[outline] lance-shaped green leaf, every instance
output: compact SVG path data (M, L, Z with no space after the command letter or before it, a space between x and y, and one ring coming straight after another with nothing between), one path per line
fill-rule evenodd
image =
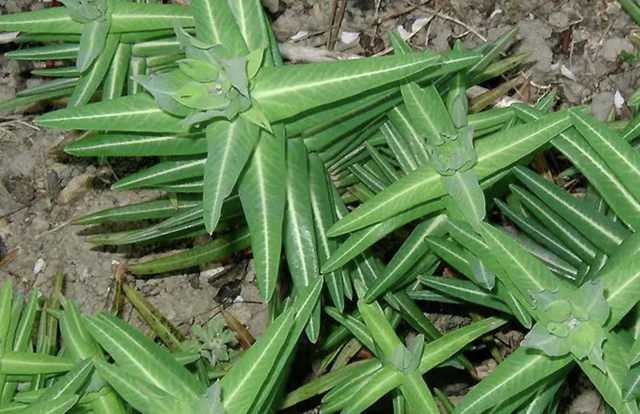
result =
M343 326L348 329L359 342L371 351L375 352L374 340L365 324L349 314L342 314L337 309L330 307L325 307L324 310L327 314Z
M75 67L58 67L56 68L35 69L31 71L31 74L44 77L62 77L66 78L73 77L79 77L80 74Z
M112 189L122 190L154 185L162 184L184 179L201 176L205 169L206 158L194 158L190 159L177 161L169 161L161 162L151 167L133 174L113 184Z
M417 371L423 374L444 362L459 351L468 344L485 334L506 324L507 320L491 317L456 330L445 335L425 345L422 353L422 357Z
M426 165L396 182L338 222L328 231L329 236L335 236L358 229L389 218L416 205L444 195L445 191L440 181L440 176L431 165ZM476 145L478 160L475 170L478 178L482 179L514 163L543 145L562 131L570 126L570 120L567 113L559 112L535 122L517 127L494 134L490 137L480 140Z
M276 283L280 261L286 198L285 190L286 180L286 170L283 161L285 157L285 138L279 134L274 136L262 130L259 141L239 182L239 193L243 209L251 235L251 243L259 288L263 299L267 301L271 299Z
M273 371L277 377L292 351L310 316L321 291L322 281L318 280L302 292L292 307L283 313L265 332L260 338L243 356L221 380L223 403L226 411L241 414L247 413L255 399L260 399L259 394L264 383ZM280 357L282 362L277 362Z
M114 55L104 80L102 96L102 100L110 100L122 96L125 88L131 55L132 44L122 43L122 36L120 36L120 41Z
M385 316L384 312L378 303L367 304L362 301L358 301L358 308L370 332L376 345L381 351L384 357L389 360L393 358L394 353L398 347L405 348L396 335L394 329Z
M607 254L612 254L630 233L619 223L611 221L604 214L600 214L589 206L545 180L527 168L517 165L513 170L514 174L533 192L544 202L551 207L590 240L600 249Z
M318 254L318 265L322 266L330 256L337 249L337 240L326 238L326 231L335 221L333 201L329 192L329 182L325 169L321 160L317 154L310 154L308 157L309 169L309 188L311 205L315 226L316 245ZM338 271L324 275L325 283L330 294L334 304L340 311L344 311L344 287L340 272Z
M175 5L117 2L113 6L111 33L142 32L164 29L172 29L176 19L185 27L193 27L192 11L181 6ZM81 34L83 25L73 20L65 8L59 8L48 8L32 12L3 15L0 19L0 30L7 31L18 31L28 33L56 33Z
M375 88L406 77L425 69L437 63L440 56L426 53L422 53L358 60L320 63L311 65L292 65L281 67L266 67L261 70L254 80L252 95L271 122L288 118L309 109L352 96L365 90Z
M65 147L65 152L78 156L101 156L122 157L145 156L170 156L203 154L207 152L207 141L202 134L185 135L169 134L142 134L112 133L110 134L97 134L72 143Z
M342 414L359 414L369 407L379 399L402 383L404 375L388 364L383 366L380 370L373 374L367 384L354 394L349 401L347 406L343 409ZM321 410L321 413L330 412L326 410Z
M26 352L5 351L0 358L0 374L15 375L27 375L44 374L64 372L68 371L73 368L74 363L70 358L60 357L50 355Z
M412 412L416 412L428 414L439 414L440 411L429 389L420 374L416 371L411 371L405 375L401 386L400 387L402 394L405 397L407 404Z
M216 227L220 218L221 211L224 200L230 195L259 138L259 131L256 126L238 118L233 123L222 119L212 123L207 128L208 153L204 171L204 186L203 201L205 226L208 232L212 233Z
M363 379L376 370L380 368L380 362L374 359L368 359L354 362L334 371L331 371L319 377L289 393L282 402L281 409L285 409L319 394L327 391L333 388L351 375L365 370L365 374L361 374ZM370 372L368 367L373 367Z
M630 366L623 383L622 392L623 397L624 401L632 401L637 397L640 392L640 365L636 365Z
M640 213L640 204L620 181L604 161L599 153L594 150L575 128L570 128L551 141L551 144L564 154L583 174L596 188L609 205L625 223L636 224ZM526 106L516 106L517 115L528 123L546 115L542 112Z
M151 96L145 92L136 95L85 105L79 107L62 109L48 113L38 118L36 122L40 125L54 128L109 131L114 130L126 132L157 132L164 133L171 132L175 133L184 131L181 118L171 115L159 108Z
M509 46L514 39L518 29L513 29L506 32L497 39L489 44L487 48L482 53L482 58L469 69L469 75L477 75L486 69L491 63L495 59L501 54L506 51Z
M442 202L436 201L418 206L381 223L365 228L353 233L344 243L340 244L338 248L324 265L321 272L325 273L332 271L347 263L383 237L400 227L414 220L427 215L442 208Z
M82 33L81 33L78 56L76 61L76 65L79 71L82 73L89 69L90 65L96 61L97 56L103 51L109 32L111 21L108 17L103 19L97 19L88 23L83 24Z
M511 185L510 189L535 217L545 225L547 229L551 232L584 261L590 264L593 262L598 253L598 249L593 244L590 240L583 236L579 231L564 220L561 215L548 208L538 199L527 191L516 185Z
M485 217L486 213L486 204L483 191L479 183L474 168L464 171L457 171L451 175L441 177L443 185L447 192L461 210L468 221L475 226L479 225Z
M403 98L412 122L416 127L426 138L429 145L437 145L441 144L444 136L453 136L457 134L453 124L440 95L434 85L421 89L416 83L409 83L401 87Z
M114 315L104 313L100 313L93 317L83 317L84 321L92 335L117 363L123 369L171 395L183 401L195 400L205 393L204 386L170 355L147 337Z
M483 257L482 262L496 275L504 271L499 262L494 258L492 253L480 235L474 231L468 223L449 219L448 223L450 235L473 254L477 257ZM497 285L496 293L512 311L522 325L528 328L532 326L532 320L531 316L532 310L528 303L527 297L523 295L516 289L508 289L501 280ZM468 258L466 263L469 263Z
M268 379L262 386L258 395L251 408L251 414L258 414L264 412L269 407L274 405L273 395L281 392L281 388L288 375L288 368L290 365L301 335L308 323L319 302L323 286L323 281L320 277L314 284L306 289L301 295L297 296L292 306L294 310L294 325L288 338L286 344L280 352L278 358L273 365L270 371Z
M533 386L534 384L561 369L572 361L570 356L551 358L541 352L520 347L512 354L490 375L477 385L461 400L456 409L458 414L478 414L502 402L506 399Z
M46 93L57 91L71 87L75 87L78 82L78 77L72 78L63 78L57 79L40 84L30 88L25 89L17 93L18 97L31 95L38 94L48 94Z
M598 153L622 183L633 195L636 200L640 200L640 190L637 185L638 180L640 180L640 155L629 144L624 141L614 132L602 125L593 118L581 111L571 109L570 113L575 126L582 135Z
M118 207L102 210L79 218L74 220L74 224L88 225L116 221L125 221L172 217L180 210L199 206L202 202L197 198L179 197L177 206L167 199L154 200Z
M445 229L446 219L446 215L440 215L432 219L420 223L412 232L385 268L384 272L370 285L364 298L365 302L370 303L377 298L391 289L428 250L428 246L424 241L425 237L433 235L440 236L444 233Z
M195 399L185 401L160 388L146 378L137 376L129 370L126 370L118 366L108 364L103 361L96 361L95 365L98 373L134 408L144 414L151 413L167 414L181 410L187 410L189 405L194 405Z
M195 0L192 5L196 30L196 36L199 41L212 45L218 44L224 47L229 53L237 55L242 55L246 53L247 49L243 38L237 25L228 2L224 0Z
M605 289L605 296L611 309L611 316L605 325L610 329L616 325L631 309L638 301L640 297L640 258L637 254L626 260L621 261L607 268L606 272L599 275L595 280L604 282Z
M604 363L606 368L606 374L592 365L587 361L577 361L581 368L596 387L606 402L614 408L616 413L629 414L636 414L640 413L638 406L636 401L625 401L623 393L624 387L624 382L627 370L624 358L625 352L624 344L617 334L609 332L603 345L604 351Z
M284 247L293 282L298 292L310 285L319 275L318 258L314 225L309 186L308 160L305 147L300 139L290 139L286 141L287 151L287 199L285 227ZM308 333L312 341L316 341L318 333L319 311L312 320Z
M415 157L419 165L421 165L428 162L429 158L425 149L425 142L424 138L413 125L410 120L405 105L397 105L387 112L387 116L400 135L404 138Z
M430 287L453 297L475 304L491 308L509 314L511 313L510 309L498 298L494 295L485 291L468 281L450 278L426 276L419 276L418 279L422 283Z
M66 395L63 395L55 399L49 399L45 401L34 402L34 403L20 410L19 413L30 414L63 414L67 412L75 405L79 398L79 396L74 394L70 394Z
M565 379L569 372L569 369L565 368L542 382L531 398L517 413L520 414L541 414L546 413L558 393L558 391L565 381Z
M8 52L4 55L8 58L16 60L39 60L62 59L72 59L77 56L78 48L78 44L57 44L18 50Z
M87 382L93 372L93 361L87 359L85 360L78 361L73 369L63 376L54 384L46 389L32 404L54 400L67 395L79 394Z
M569 294L573 290L568 283L552 274L545 265L524 250L509 237L497 229L485 223L481 228L481 234L494 256L504 270L504 274L498 274L502 281L507 287L516 289L532 304L529 293L531 291L537 292L550 289L559 289L562 295Z
M385 122L380 128L380 129L388 145L395 157L399 162L402 169L407 174L417 169L420 165L413 154L410 150L409 143L399 133L391 122Z
M209 263L215 260L227 257L237 252L245 249L251 246L251 237L247 228L243 228L230 234L220 237L205 245L201 246L179 253L164 257L143 262L130 264L127 269L134 274L139 275L145 275L162 273L180 269L184 269L201 264Z
M520 214L499 199L494 200L502 212L524 232L540 244L545 246L551 251L571 264L577 266L581 264L581 259L576 255L544 226L532 217Z
M76 107L87 103L98 89L104 78L109 68L109 64L112 60L115 54L119 41L119 35L110 35L106 38L104 46L99 52L92 66L82 73L71 97L68 103L68 107Z
M270 28L267 24L267 20L261 2L257 0L230 2L228 3L235 17L235 21L247 47L250 53L256 50L261 50L269 44L269 34Z

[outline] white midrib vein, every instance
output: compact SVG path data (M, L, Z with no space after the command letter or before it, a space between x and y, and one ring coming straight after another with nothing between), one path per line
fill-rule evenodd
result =
M143 136L136 136L136 138L142 138L142 139L126 141L117 141L104 143L100 143L88 146L83 147L78 151L86 151L98 149L103 149L115 147L115 148L133 145L139 145L142 143L146 144L151 143L157 143L166 141L181 140L186 139L173 136L161 136L157 137Z
M487 298L492 299L491 294L485 293L478 291L470 290L462 286L451 284L443 283L437 280L429 279L427 280L434 285L453 290L467 293L472 296L483 298Z
M128 187L132 185L136 184L142 181L147 181L162 175L173 174L174 172L193 167L200 165L204 165L206 161L206 158L202 158L191 162L186 163L182 163L175 167L167 170L161 170L154 174L142 176L139 179L126 182L125 185ZM122 188L120 186L114 187L115 188Z
M523 372L527 370L532 366L538 363L540 359L546 359L549 357L540 355L542 356L534 356L531 361L526 364L522 366L499 384L484 393L477 398L462 411L457 414L463 414L467 412L472 408L485 400L490 396L505 387L512 379L516 377Z
M539 183L533 180L528 180L531 185L537 188L542 192L546 194L550 197L556 202L562 205L564 208L573 212L573 214L583 217L583 220L589 225L605 235L609 239L613 242L619 244L623 241L619 237L597 222L598 221L590 220L583 215L581 211L576 208L571 204L566 202L555 194L549 191L545 188Z
M500 240L493 235L494 234L489 233L490 237L494 240L495 243L499 245L502 251L518 268L521 272L527 276L527 277L538 290L544 290L546 287L540 284L536 278L532 276L528 269L520 263L520 262L506 247ZM518 285L514 279L514 283L517 287Z
M304 281L304 287L308 286L310 282L310 270L307 266L307 263L305 259L305 250L303 246L301 232L297 230L302 228L298 219L297 203L290 197L289 191L287 191L287 203L289 212L289 216L292 223L290 230L291 234L295 241L294 246L297 252L297 255L300 259Z
M569 139L564 133L560 137L565 138L566 143L572 146L575 150L579 151L584 158L588 159L591 163L599 168L599 172L605 176L608 181L608 185L612 186L617 190L616 193L624 198L633 207L636 212L640 212L640 203L630 194L628 190L611 171L609 167L601 162L601 160L595 159L589 151L585 151L583 147L579 145L574 139ZM613 206L616 204L612 203L610 204ZM586 141L585 145L589 145ZM551 143L553 144L553 139Z
M271 252L270 239L268 235L268 229L269 209L267 201L267 186L263 171L265 171L263 158L264 154L258 149L254 157L256 164L256 179L258 186L258 194L260 206L260 220L263 225L263 231L264 235L263 240L266 252ZM266 276L265 285L265 292L267 295L271 288L269 281L269 277L271 272L272 266L270 262L270 256L268 253L263 259L265 263Z
M408 152L408 148L398 142L399 134L389 122L385 122L381 127L381 130L386 139L389 146L397 150L393 152L397 152L401 154L400 162L405 161L408 172L416 170L419 167L414 157Z
M626 156L619 152L615 146L611 144L609 140L602 136L599 132L586 122L582 118L577 116L576 118L580 121L582 125L586 128L596 137L598 141L616 156L623 165L624 165L630 170L634 172L636 176L640 175L637 166L633 162L629 162ZM584 138L588 140L587 136Z
M133 354L148 354L147 350L140 346L137 340L129 335L128 333L104 318L100 318L105 323L107 323L127 340L117 341L97 325L93 325L102 331L103 335L107 338L110 338L110 342L123 353L129 356L127 361L138 368L132 371L145 373L145 378L147 379L159 388L171 394L176 390L170 389L166 389L161 381L158 381L155 376L150 373L141 362L141 358L137 358L130 354L129 351L121 346L122 343L126 343L130 346L135 346L139 351ZM198 393L190 387L183 381L176 381L176 384L183 384L182 392L188 391L194 399L198 397ZM169 377L173 377L174 373L170 373ZM184 377L179 378L183 379Z
M253 374L260 366L262 359L269 355L272 347L279 345L278 341L272 340L271 342L267 342L268 345L259 356L259 357L254 363L250 365L248 370L242 373L243 377L243 380L234 384L232 390L227 394L223 395L224 404L227 409L230 407L238 404L235 400L236 395L245 395L250 388L244 387L246 382L253 378ZM292 318L293 309L290 309L282 315L283 320L278 330L274 333L272 338L277 338L282 330L289 328L290 321L287 320ZM253 390L253 393L258 394L259 388Z
M208 217L210 231L213 232L215 226L220 216L220 207L224 199L228 196L232 189L230 188L226 191L222 192L223 182L226 181L227 175L224 173L228 171L229 158L230 159L234 148L234 144L242 143L240 139L234 139L236 131L239 126L240 119L234 123L228 124L223 136L217 138L224 140L223 151L221 155L221 160L218 172L215 176L215 189L213 195L213 210ZM209 153L207 157L207 161L217 155ZM205 177L207 170L205 166ZM205 192L207 189L205 186Z
M384 274L380 277L381 281L377 283L382 286L386 284L387 279L395 275L398 270L406 263L410 260L413 260L412 256L418 249L422 247L424 237L429 235L439 226L441 222L446 220L446 215L440 215L433 220L418 236L419 242L412 245L410 249L406 252L398 262L394 264L392 260L385 270ZM391 267L392 263L394 267Z
M131 111L127 111L123 109L123 111L117 114L112 112L108 112L92 115L89 117L84 114L82 114L75 116L66 116L63 118L48 120L44 120L49 123L73 121L74 120L91 120L103 118L109 118L113 117L117 115L123 115L128 117L147 114L147 115L160 113L167 114L158 107L143 110Z
M338 78L334 78L324 79L320 81L305 83L302 85L296 85L265 90L255 90L253 96L258 102L267 98L293 92L302 93L308 89L318 89L328 84L346 83L355 79L379 76L388 72L393 72L400 71L406 68L410 68L416 66L426 65L435 62L438 56L432 57L430 55L429 59L417 60L390 68L387 67L378 71L365 73L361 72Z
M325 267L331 269L330 271L332 271L346 263L345 259L352 251L357 249L364 241L365 244L368 240L368 236L376 232L379 228L386 223L381 223L359 231L348 238L334 253L329 261L325 262ZM357 242L347 243L355 237L356 241ZM348 248L341 251L341 246L348 246Z

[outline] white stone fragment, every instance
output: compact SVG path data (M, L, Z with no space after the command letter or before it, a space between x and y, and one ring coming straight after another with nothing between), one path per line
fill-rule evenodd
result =
M297 40L302 38L308 35L308 32L306 31L300 30L302 31L299 31L290 38L292 40Z
M345 44L350 44L355 41L359 38L359 33L357 32L342 32L341 35L341 42Z
M35 263L33 269L34 276L40 273L46 266L46 261L42 258L38 258Z

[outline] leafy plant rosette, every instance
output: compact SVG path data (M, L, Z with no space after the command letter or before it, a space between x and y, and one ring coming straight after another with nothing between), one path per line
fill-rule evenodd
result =
M174 205L193 208L180 210L173 221L139 234L121 234L95 239L107 243L125 243L156 238L173 238L205 231L211 233L241 226L246 219L255 258L260 290L265 300L273 295L278 267L282 242L286 200L286 133L282 121L318 107L328 107L356 95L368 98L363 92L377 88L386 93L395 90L394 82L438 65L441 57L427 52L397 56L318 64L283 66L259 0L233 1L194 1L191 10L170 5L112 2L69 3L66 7L1 17L1 29L22 31L22 42L60 39L63 43L20 50L7 54L13 58L48 59L76 58L79 69L53 68L39 74L63 76L21 95L4 106L70 94L69 108L49 113L38 119L39 125L71 129L106 131L72 144L67 151L83 155L114 156L161 156L164 160L154 167L124 179L113 186L119 189L150 187L163 188L180 195ZM247 233L241 230L232 234L231 250L247 247ZM202 192L202 204L189 196L195 178L204 176L196 191ZM471 64L477 55L456 57L450 64ZM86 103L101 90L102 102ZM244 211L244 218L233 214L240 203ZM106 29L108 38L103 46L101 38ZM309 128L314 117L304 119ZM156 65L153 58L164 62ZM148 93L140 92L141 85Z

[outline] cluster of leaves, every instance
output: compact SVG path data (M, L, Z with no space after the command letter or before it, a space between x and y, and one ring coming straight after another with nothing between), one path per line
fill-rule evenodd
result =
M640 298L640 275L635 255L640 245L634 231L640 223L640 156L628 142L640 136L640 115L618 133L576 108L548 114L554 98L549 94L536 104L484 110L496 98L493 90L469 102L467 88L504 73L528 57L524 55L495 61L514 39L514 31L468 52L458 44L448 53L415 52L397 35L391 35L394 56L340 62L284 66L259 0L193 0L191 9L171 5L99 1L65 2L66 7L0 17L0 29L20 31L19 43L50 42L8 53L14 59L76 60L73 64L33 72L56 79L27 90L1 106L10 107L51 98L68 97L68 107L44 115L36 121L43 126L89 131L66 149L72 155L105 157L158 156L159 163L114 183L114 189L149 188L167 191L169 198L101 211L77 220L78 225L154 219L159 222L143 229L92 236L91 242L114 245L178 239L205 233L214 236L209 244L162 258L128 266L137 275L157 274L217 260L251 247L262 299L270 302L271 322L265 334L238 359L226 352L232 336L220 332L220 320L194 330L200 340L186 343L151 310L141 315L158 327L167 352L113 315L81 316L70 300L58 311L55 302L39 312L48 336L30 350L31 318L17 343L20 309L5 286L0 317L0 375L6 375L0 412L125 412L127 404L142 413L184 412L241 414L271 412L325 392L322 411L359 414L391 392L395 414L439 412L422 374L447 364L474 372L473 364L459 351L512 318L530 331L519 348L504 361L495 347L489 346L500 366L456 406L455 413L555 413L562 380L572 365L579 365L616 413L639 413L636 401L640 387L638 316L631 312ZM523 167L540 151L552 147L560 151L590 183L588 199L581 201ZM320 347L323 375L284 397L302 331L311 342L319 341L324 312L336 322ZM478 305L500 314L443 335L424 314L416 300ZM275 293L283 250L293 285L291 297L283 302ZM487 223L487 208L497 205L519 230L499 229ZM374 249L399 239L403 241L386 264ZM466 279L434 276L444 261ZM401 339L402 320L418 334L407 347ZM213 372L202 360L225 361L230 368ZM54 357L58 324L64 345L62 355ZM348 364L363 346L373 357ZM30 300L26 316L38 311L37 301ZM517 177L528 190L511 185ZM453 406L439 394L448 411ZM359 204L351 213L346 205Z

